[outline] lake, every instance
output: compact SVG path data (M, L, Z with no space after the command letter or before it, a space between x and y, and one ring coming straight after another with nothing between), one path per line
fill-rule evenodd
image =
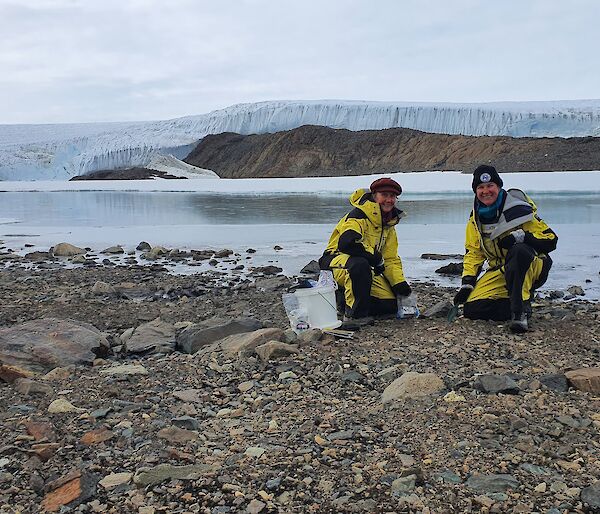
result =
M21 253L36 249L45 250L62 240L98 251L115 243L132 250L143 239L153 244L184 249L229 248L242 253L249 247L257 250L250 260L253 265L278 263L289 273L297 273L304 264L321 254L332 229L339 218L351 208L347 194L232 194L199 192L87 191L16 191L0 193L0 237L4 244ZM599 270L600 265L600 194L560 193L552 192L532 195L542 216L559 234L559 248L553 255L555 263L547 288L565 288L572 284L583 285L589 298L600 298ZM472 203L472 195L456 193L403 194L398 206L407 213L397 228L406 275L412 280L434 280L444 285L457 284L459 280L440 277L433 271L443 263L420 259L421 253L462 253L465 226ZM281 246L283 250L274 250L275 245Z

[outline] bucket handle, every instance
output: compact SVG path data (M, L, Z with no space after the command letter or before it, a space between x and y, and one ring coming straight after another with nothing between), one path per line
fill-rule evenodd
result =
M325 302L329 304L332 308L333 309L337 312L337 307L336 305L332 305L329 301L323 294L319 293L318 293Z

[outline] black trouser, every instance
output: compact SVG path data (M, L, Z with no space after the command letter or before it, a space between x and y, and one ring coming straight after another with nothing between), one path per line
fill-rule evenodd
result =
M464 316L473 319L482 319L498 321L510 320L511 315L519 316L524 312L531 313L531 307L528 301L524 303L522 297L522 289L526 274L530 266L537 254L533 248L526 244L522 243L513 245L506 256L503 272L507 290L510 298L490 299L482 299L465 303L464 308ZM546 282L553 261L548 256L544 256L540 275L533 285L531 293Z
M345 315L355 318L360 318L371 315L395 314L397 311L397 303L396 299L382 299L374 297L370 295L373 279L373 275L371 267L369 263L364 257L348 257L345 267L350 277L352 286L352 293L354 297L354 302L351 308L345 308ZM333 257L327 256L322 257L319 261L321 269L330 269L329 265Z

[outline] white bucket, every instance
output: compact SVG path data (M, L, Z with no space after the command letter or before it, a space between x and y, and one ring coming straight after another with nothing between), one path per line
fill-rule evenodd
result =
M307 311L310 328L331 329L339 327L342 322L337 319L337 311L335 293L335 287L315 287L311 288L297 289L294 293L298 300L299 308Z

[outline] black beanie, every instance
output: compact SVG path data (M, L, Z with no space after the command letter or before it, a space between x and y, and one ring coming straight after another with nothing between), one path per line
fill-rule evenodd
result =
M503 185L503 181L496 170L493 166L485 165L479 165L473 173L473 177L472 186L473 192L477 192L476 191L477 186L483 183L487 183L492 182L498 185L500 189Z

